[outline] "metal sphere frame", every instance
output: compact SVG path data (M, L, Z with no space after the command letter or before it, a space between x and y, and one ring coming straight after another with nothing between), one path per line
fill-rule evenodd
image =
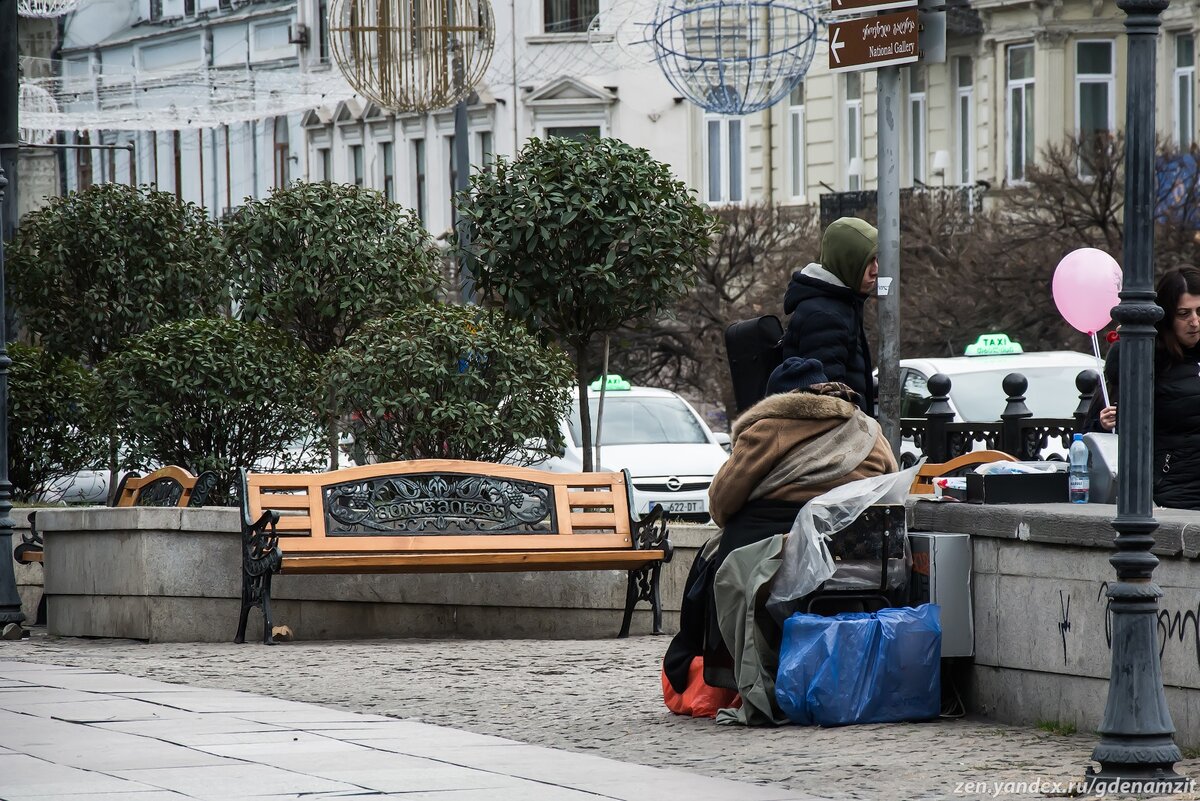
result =
M814 57L821 20L816 6L803 0L660 0L652 25L651 38L656 60L670 84L691 101L711 113L739 115L765 109L787 96L805 75Z
M425 112L452 106L469 95L483 78L490 63L495 45L494 18L489 0L331 0L328 11L330 41L333 58L351 87L361 96L383 108L397 112Z
M62 16L75 10L79 4L79 0L17 0L17 11L19 16L29 18L54 18Z
M19 118L24 119L31 115L59 114L60 107L50 92L35 84L27 82L21 82L19 86ZM44 144L50 142L54 137L55 131L51 129L34 129L22 127L19 131L20 141L29 144Z

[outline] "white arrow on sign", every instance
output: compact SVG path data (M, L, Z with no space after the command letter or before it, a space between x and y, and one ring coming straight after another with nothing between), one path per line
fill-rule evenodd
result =
M835 63L840 64L840 57L837 51L845 46L845 43L839 42L838 37L840 33L840 28L835 27L832 32L830 42L830 54L834 59Z

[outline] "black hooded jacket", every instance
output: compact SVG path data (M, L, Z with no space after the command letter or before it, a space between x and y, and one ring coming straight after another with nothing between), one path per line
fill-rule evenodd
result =
M1184 351L1182 361L1168 360L1161 353L1157 355L1155 366L1153 460L1153 494L1156 505L1170 508L1200 510L1200 346ZM1119 373L1120 345L1118 341L1110 348L1105 367L1105 371L1111 402L1117 402ZM1097 391L1086 427L1090 430L1102 430L1098 423L1099 409L1103 404Z
M866 296L846 287L822 279L808 269L794 273L785 295L784 310L791 315L783 338L782 355L784 359L793 356L820 360L828 380L847 384L859 394L859 406L866 414L874 416L873 364L864 328L864 307Z

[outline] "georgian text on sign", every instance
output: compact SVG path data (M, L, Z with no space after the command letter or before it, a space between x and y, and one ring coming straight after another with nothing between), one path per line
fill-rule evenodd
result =
M916 9L892 14L829 23L829 70L834 72L869 69L885 66L906 64L916 62L920 55L919 40L920 24Z

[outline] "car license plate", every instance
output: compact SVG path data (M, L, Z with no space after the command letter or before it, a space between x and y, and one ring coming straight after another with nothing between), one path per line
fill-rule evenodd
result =
M671 513L685 513L700 512L704 511L701 501L651 501L651 508L656 504L663 506L666 512Z

